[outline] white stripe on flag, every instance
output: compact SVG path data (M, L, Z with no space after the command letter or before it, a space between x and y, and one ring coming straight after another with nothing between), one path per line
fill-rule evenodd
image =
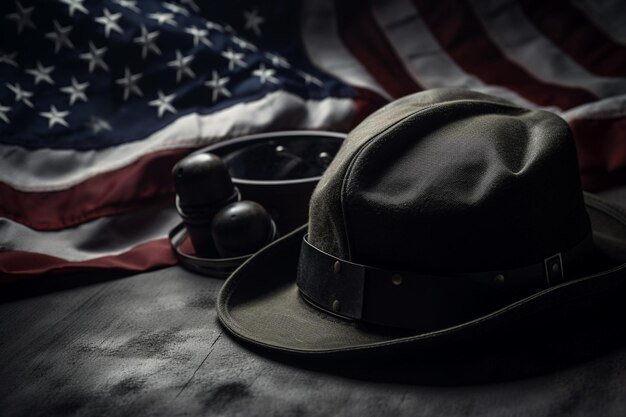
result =
M626 95L619 95L621 96L611 97L576 107L560 113L561 117L568 121L575 120L599 120L614 119L626 117Z
M389 100L393 99L347 49L343 44L338 33L333 0L305 0L301 6L301 27L304 46L311 60L316 66L348 84L357 87L361 87L375 92Z
M62 191L95 176L128 166L146 154L169 149L195 148L208 145L220 140L257 132L289 129L348 130L355 111L354 101L346 98L328 98L318 101L306 100L282 90L268 94L258 101L238 104L218 112L206 115L194 113L183 116L167 126L144 139L104 149L85 151L50 149L33 150L13 145L0 145L0 156L3 166L0 172L0 180L18 190L29 192Z
M175 210L169 206L160 205L146 209L136 210L120 215L103 217L69 228L56 231L37 231L5 218L0 218L0 246L5 251L23 251L38 253L63 259L69 262L80 262L107 256L117 255L128 251L136 246L153 240L165 238L170 230L181 220Z
M618 94L626 93L626 79L614 77L602 77L590 73L573 60L540 32L529 20L519 4L506 0L485 0L471 3L478 17L485 27L491 38L508 58L537 78L552 84L585 89L600 97L609 97Z
M418 83L426 88L453 87L464 88L504 98L524 107L531 108L538 108L536 104L503 87L492 85L486 85L476 77L463 71L446 52L431 33L427 26L410 0L400 0L396 1L374 1L372 5L374 18L394 48L396 54L402 61L410 74Z

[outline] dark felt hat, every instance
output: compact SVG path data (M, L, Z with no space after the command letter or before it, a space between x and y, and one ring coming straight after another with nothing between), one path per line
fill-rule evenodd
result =
M567 123L552 112L523 109L505 100L465 90L438 89L407 96L377 111L352 131L317 186L311 199L308 224L261 250L231 275L218 296L218 317L229 332L247 342L284 352L319 355L454 343L465 338L487 337L500 327L528 321L544 321L555 313L577 308L623 285L626 275L626 216L624 212L581 190L575 145Z

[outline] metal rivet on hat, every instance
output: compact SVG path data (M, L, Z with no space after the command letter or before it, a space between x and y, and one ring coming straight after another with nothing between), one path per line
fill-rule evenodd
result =
M393 276L392 274L391 280L394 285L401 285L403 280L403 277L399 274L394 274Z
M327 161L331 159L331 155L327 152L323 151L325 152L322 152L318 155L319 159L323 161Z
M334 300L332 304L332 310L335 312L339 312L340 310L340 301L338 300Z
M494 281L497 283L504 283L505 279L504 275L500 274L499 274L495 276Z
M340 273L341 269L341 263L338 261L336 261L333 266L334 271L336 274Z
M285 151L285 150L284 146L280 145L276 146L275 150L277 153Z

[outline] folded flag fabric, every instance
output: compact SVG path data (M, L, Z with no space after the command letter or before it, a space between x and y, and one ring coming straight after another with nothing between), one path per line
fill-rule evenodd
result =
M118 269L140 271L176 263L164 235L177 222L170 171L175 162L194 149L244 134L291 129L348 131L365 116L394 98L429 88L454 87L471 89L506 98L525 107L546 109L558 113L570 124L577 142L583 184L590 191L626 183L626 28L626 4L622 2L561 1L466 1L388 0L384 1L326 0L259 2L234 0L227 2L133 0L87 1L83 0L15 1L0 3L0 283L42 274L89 269Z

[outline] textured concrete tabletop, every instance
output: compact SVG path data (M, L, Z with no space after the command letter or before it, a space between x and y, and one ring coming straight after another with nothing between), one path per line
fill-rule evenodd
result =
M154 415L329 416L334 415L357 416L403 415L436 416L626 416L626 302L598 306L598 318L574 317L564 319L564 324L535 333L532 329L522 337L510 336L498 343L483 343L476 346L454 346L448 351L411 353L390 358L314 363L272 357L238 344L226 334L216 319L215 297L223 281L199 276L177 267L126 277L117 277L88 274L56 277L0 289L0 416L29 415ZM617 200L626 201L626 192L612 196Z
M623 337L612 337L616 330L624 334L624 320L599 328L588 324L567 329L552 340L493 350L455 348L450 354L424 356L419 353L401 358L320 364L278 361L233 342L216 321L214 299L222 281L201 277L175 267L144 274L61 289L46 289L44 294L6 300L0 305L0 412L1 416L30 415L230 415L365 416L398 415L445 416L524 416L585 415L624 416L626 412L626 344ZM90 277L77 276L68 287Z

